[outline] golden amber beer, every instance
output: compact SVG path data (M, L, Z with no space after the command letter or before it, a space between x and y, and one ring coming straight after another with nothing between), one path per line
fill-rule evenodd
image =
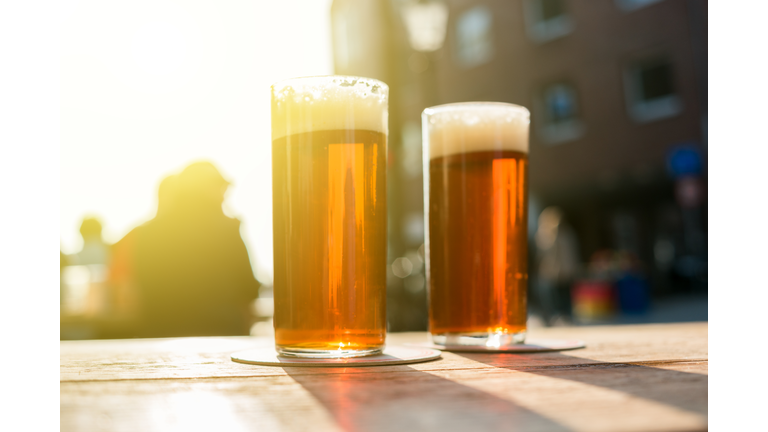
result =
M524 342L526 329L527 259L527 188L529 111L523 107L501 103L460 103L427 108L422 115L424 138L425 187L426 263L429 294L429 325L433 341L438 344L481 345L492 347Z
M380 81L355 77L331 76L290 79L272 85L272 133L275 336L277 349L280 354L304 357L350 357L380 353L384 346L386 327L385 301L386 295L386 240L387 218L386 193L387 117L388 87Z

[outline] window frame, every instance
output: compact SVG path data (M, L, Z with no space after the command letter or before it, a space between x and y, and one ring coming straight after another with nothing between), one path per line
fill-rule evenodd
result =
M623 76L626 106L629 117L635 122L640 124L652 122L678 116L683 110L683 104L679 93L679 89L675 65L669 56L661 55L652 56L630 62L624 67ZM673 93L652 99L644 99L641 78L641 71L660 64L669 64L669 77Z
M463 11L459 14L454 22L454 55L457 64L464 68L473 68L490 62L493 58L495 54L493 11L487 5L477 5ZM483 33L487 39L483 52L478 53L478 46L483 44L478 44L477 41L471 41L474 46L466 47L463 39L467 34L461 30L462 23L471 14L477 14L481 13L487 17L487 25ZM471 52L471 56L466 54Z
M558 16L544 21L541 16L542 10L542 0L524 0L523 5L527 37L535 42L539 43L543 43L564 37L573 32L575 25L570 13L567 0L562 0L566 6L564 14Z
M614 4L615 4L617 8L626 13L633 12L647 7L660 2L664 0L614 0Z
M534 111L538 113L537 117L536 131L539 138L544 144L551 145L556 145L577 140L585 134L586 128L583 118L581 99L581 94L577 86L572 80L566 79L559 79L549 81L538 87L534 104ZM573 93L573 104L575 108L573 118L558 122L552 122L547 97L548 90L558 86L565 86Z

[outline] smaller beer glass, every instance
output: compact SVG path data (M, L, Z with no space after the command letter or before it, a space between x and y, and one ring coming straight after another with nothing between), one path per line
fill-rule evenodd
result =
M445 345L479 345L494 347L524 342L526 332L527 300L527 188L529 111L523 107L505 103L473 102L442 105L425 109L422 115L426 239L425 244L427 279L429 294L429 328L434 343Z

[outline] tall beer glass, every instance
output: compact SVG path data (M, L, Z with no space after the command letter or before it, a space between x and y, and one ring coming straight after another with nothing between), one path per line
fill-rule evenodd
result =
M527 188L529 111L524 107L502 103L479 102L450 104L427 108L422 115L423 130L426 245L426 264L429 293L429 320L430 332L435 343L447 345L481 345L492 347L524 342L526 330L527 258Z
M385 303L386 293L386 231L387 227L386 178L388 85L376 80L356 77L330 76L289 79L275 84L271 88L272 133L275 334L277 351L282 355L323 358L353 357L380 353L384 348L386 325Z

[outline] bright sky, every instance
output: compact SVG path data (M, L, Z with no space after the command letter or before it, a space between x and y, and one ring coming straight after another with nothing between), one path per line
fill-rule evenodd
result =
M269 85L288 77L331 74L333 70L330 34L330 0L294 0L272 1L236 0L220 1L162 0L119 2L83 0L72 3L62 28L61 89L62 110L61 169L61 249L66 253L76 252L82 247L78 227L83 216L91 214L102 218L105 239L111 243L154 215L157 185L164 176L179 171L191 161L210 159L232 183L225 206L229 214L243 220L242 231L260 280L272 280L270 110Z

